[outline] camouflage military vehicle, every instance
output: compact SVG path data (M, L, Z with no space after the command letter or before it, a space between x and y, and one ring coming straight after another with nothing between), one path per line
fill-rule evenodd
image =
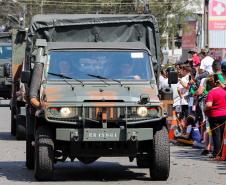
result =
M12 94L10 106L11 112L11 134L15 136L17 140L25 139L26 116L25 103L26 103L25 96L25 87L23 83L21 83L21 72L24 65L25 57L26 36L26 32L25 30L20 28L21 29L16 30L16 29L12 30L12 48L13 52L12 59L12 68L11 72L12 76Z
M37 180L51 180L53 176L54 164L58 161L64 161L69 157L73 162L75 158L86 164L91 163L101 157L110 156L127 156L131 161L136 158L138 167L145 167L150 169L150 175L153 180L165 180L169 177L170 165L170 154L166 124L166 117L161 102L158 97L159 53L160 49L157 23L154 17L150 15L97 15L38 15L33 17L28 33L25 67L21 75L22 82L27 84L29 97L26 113L26 166L30 169L34 169L34 174Z
M11 73L11 60L12 56L11 37L11 33L6 32L2 32L1 34L0 32L0 97L4 98L5 99L10 99L11 97L11 84L12 80Z

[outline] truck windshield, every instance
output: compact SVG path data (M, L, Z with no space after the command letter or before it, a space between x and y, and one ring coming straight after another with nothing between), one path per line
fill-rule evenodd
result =
M12 55L12 50L11 46L4 46L0 45L0 60L3 59L11 59Z
M60 74L68 76L72 78L83 80L98 80L95 76L99 76L103 77L107 79L122 80L151 80L151 74L149 56L147 52L141 51L49 51L49 59L48 80L61 79L55 75L51 75L51 73Z

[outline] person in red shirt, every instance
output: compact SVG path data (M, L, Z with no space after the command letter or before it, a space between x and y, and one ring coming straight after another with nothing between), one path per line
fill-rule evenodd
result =
M192 55L191 60L192 60L192 64L195 69L197 69L200 64L200 59L197 53L197 50L195 49L193 49L188 52L188 53Z
M223 138L224 128L224 123L226 120L226 90L221 87L218 81L220 80L216 81L215 80L216 87L215 87L209 91L206 100L206 105L205 112L208 117L209 122L212 133L214 147L213 156L216 157L221 155L221 147Z

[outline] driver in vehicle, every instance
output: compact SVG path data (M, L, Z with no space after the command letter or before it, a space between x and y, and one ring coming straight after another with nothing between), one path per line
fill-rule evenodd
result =
M50 65L49 74L50 75L49 78L54 79L58 79L62 77L58 75L62 75L69 78L73 78L73 71L72 66L70 61L64 60L60 60L58 61L50 61L54 64Z
M68 75L72 75L70 62L65 60L63 60L59 61L59 65L58 63L59 69L59 73L63 75L70 76Z
M134 73L133 69L132 64L128 63L123 63L121 66L120 70L121 74L120 73L120 78L124 79L128 79L141 80L141 77L137 74Z

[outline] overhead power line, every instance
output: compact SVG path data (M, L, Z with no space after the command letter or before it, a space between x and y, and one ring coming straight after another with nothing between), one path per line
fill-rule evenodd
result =
M106 4L117 5L131 5L131 3L123 2L112 2L114 1L99 2L93 1L95 2L90 2L74 1L61 1L60 3L66 5L64 4L69 4L86 5L102 5ZM181 0L179 1L149 1L148 4L151 5L161 4L161 5L165 4L170 5L186 3L189 1L187 0ZM24 3L30 4L31 3L40 4L41 1L44 4L55 4L59 5L59 3L60 2L48 0L38 0L40 1L34 0L21 0L17 2Z

